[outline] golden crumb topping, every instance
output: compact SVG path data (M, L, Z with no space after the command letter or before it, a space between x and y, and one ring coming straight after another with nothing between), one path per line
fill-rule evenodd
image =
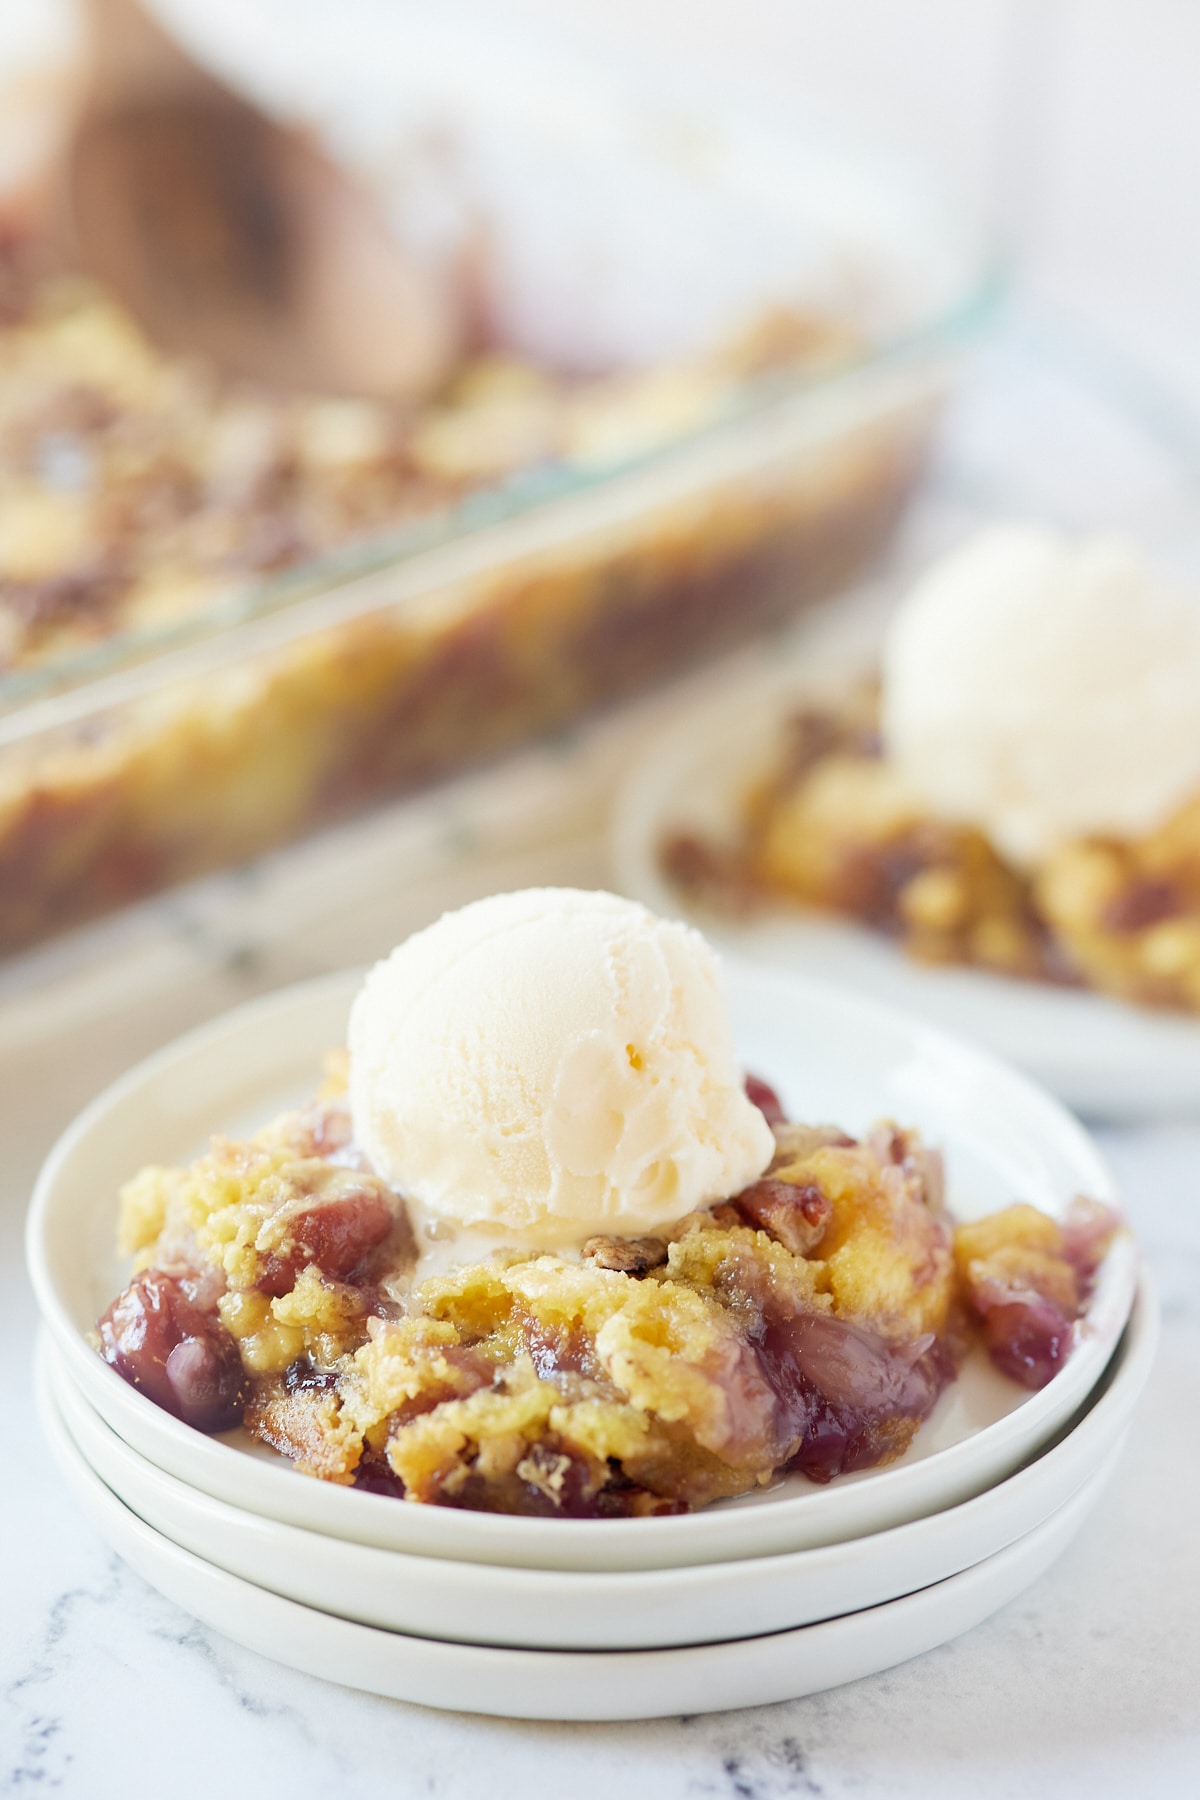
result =
M659 1240L592 1239L581 1258L513 1252L422 1274L403 1202L363 1165L335 1073L321 1100L242 1141L220 1139L188 1169L145 1168L122 1190L120 1237L138 1272L99 1325L102 1354L160 1404L208 1430L239 1422L311 1475L427 1503L563 1516L615 1516L690 1509L768 1483L790 1468L820 1480L900 1455L958 1368L973 1318L999 1364L1032 1386L1048 1378L1070 1346L1072 1326L1114 1222L1102 1208L1074 1212L1063 1225L1022 1204L953 1232L943 1206L941 1162L913 1133L884 1122L859 1142L834 1128L775 1123L776 1154L764 1177L720 1206L684 1217ZM757 1104L778 1105L759 1083Z

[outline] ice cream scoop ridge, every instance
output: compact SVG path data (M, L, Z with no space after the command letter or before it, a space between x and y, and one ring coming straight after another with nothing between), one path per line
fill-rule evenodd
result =
M409 939L372 970L353 1007L349 1029L351 1106L356 1137L381 1175L428 1217L458 1227L478 1227L540 1249L564 1248L598 1232L634 1236L654 1231L694 1209L734 1194L761 1175L775 1149L771 1130L744 1093L715 955L697 932L611 894L549 888L495 896L453 912Z
M888 754L915 794L940 815L976 825L1017 865L1034 866L1064 842L1091 835L1138 836L1159 826L1200 787L1200 604L1157 580L1129 545L1112 538L1075 543L1047 530L1015 526L990 529L934 567L915 587L896 615L884 653L883 726Z

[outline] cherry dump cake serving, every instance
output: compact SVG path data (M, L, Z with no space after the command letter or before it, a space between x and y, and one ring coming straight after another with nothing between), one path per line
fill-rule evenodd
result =
M121 1245L137 1272L97 1325L99 1353L156 1404L204 1431L244 1426L314 1476L418 1502L555 1517L613 1517L685 1511L757 1488L792 1470L820 1482L900 1456L977 1341L1003 1372L1030 1389L1045 1385L1065 1359L1117 1217L1081 1199L1058 1221L1024 1204L957 1228L945 1207L941 1159L915 1133L885 1121L857 1140L834 1127L790 1122L771 1087L738 1071L715 958L699 934L609 895L547 889L478 902L410 939L370 975L351 1013L348 1056L334 1055L320 1096L244 1141L219 1140L189 1168L144 1168L121 1194Z
M882 684L799 706L788 720L771 766L746 797L735 840L720 844L680 830L662 845L662 864L677 887L724 912L782 898L851 917L896 939L922 962L974 965L1009 975L1091 987L1135 1002L1200 1012L1200 603L1159 586L1129 549L1116 541L1074 545L1036 529L1008 528L987 533L928 573L899 609L884 646Z

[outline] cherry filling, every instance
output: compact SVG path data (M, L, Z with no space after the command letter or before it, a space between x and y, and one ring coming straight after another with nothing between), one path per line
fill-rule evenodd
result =
M795 1254L807 1255L816 1248L832 1216L832 1202L816 1183L793 1184L767 1175L739 1194L732 1203L733 1208L751 1225L766 1232Z
M97 1323L103 1358L128 1382L185 1423L207 1432L227 1430L240 1423L247 1390L237 1344L216 1316L196 1305L197 1279L152 1269L136 1277Z
M985 1340L992 1363L1005 1375L1029 1389L1036 1390L1045 1386L1066 1360L1074 1342L1074 1320L1058 1304L1035 1293L1030 1293L988 1307L982 1314Z
M1075 1270L1081 1303L1089 1298L1093 1290L1096 1274L1118 1228L1119 1218L1112 1208L1081 1196L1073 1200L1062 1222L1063 1256Z
M867 1467L905 1447L915 1425L925 1418L956 1373L948 1347L931 1334L899 1346L858 1325L818 1315L805 1315L768 1324L756 1353L778 1401L780 1436L788 1441L798 1435L801 1441L788 1466L823 1484L839 1474Z
M519 1348L529 1356L540 1379L562 1384L563 1378L572 1375L594 1380L603 1378L603 1370L596 1358L592 1342L580 1331L557 1331L526 1314L517 1318Z
M1160 878L1142 877L1131 881L1117 892L1103 909L1102 923L1115 933L1134 935L1187 911L1186 896L1176 884Z
M303 1356L288 1366L283 1374L283 1387L288 1394L326 1392L336 1388L339 1377L337 1369L319 1369L308 1356Z
M1066 1265L1070 1298L1061 1290L1045 1293L1037 1283L1046 1279L1035 1265L1009 1270L987 1262L969 1272L967 1279L969 1302L981 1321L989 1356L999 1371L1033 1391L1044 1387L1068 1358L1075 1344L1076 1323L1092 1292L1096 1274L1120 1221L1112 1209L1079 1197L1071 1205L1062 1223L1061 1265Z
M361 1490L390 1498L403 1499L406 1492L403 1481L396 1475L383 1453L367 1451L363 1457L354 1473L352 1486Z
M265 1294L275 1298L290 1292L303 1268L314 1263L328 1279L348 1282L391 1231L395 1215L384 1193L366 1186L316 1198L294 1212L287 1221L287 1243L277 1251L266 1255L256 1286Z
M782 1103L774 1089L764 1081L752 1074L747 1074L744 1081L744 1086L747 1097L764 1115L769 1125L773 1128L787 1123L787 1116Z

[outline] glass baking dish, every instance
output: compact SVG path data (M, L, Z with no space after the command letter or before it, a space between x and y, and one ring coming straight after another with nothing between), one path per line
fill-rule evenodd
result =
M434 512L178 612L169 622L119 630L71 653L0 676L0 950L8 950L184 879L243 860L333 820L552 730L777 622L856 575L888 539L918 478L939 413L996 299L997 275L921 187L866 158L824 153L791 136L660 91L502 43L466 60L437 22L407 22L404 90L355 107L359 149L376 172L402 168L410 199L421 145L436 144L439 191L428 218L482 208L495 243L494 302L505 346L533 360L618 368L659 395L737 328L797 307L847 329L857 348L827 368L777 366L722 384L704 401L624 431L477 486ZM454 140L453 183L445 187L445 143Z

